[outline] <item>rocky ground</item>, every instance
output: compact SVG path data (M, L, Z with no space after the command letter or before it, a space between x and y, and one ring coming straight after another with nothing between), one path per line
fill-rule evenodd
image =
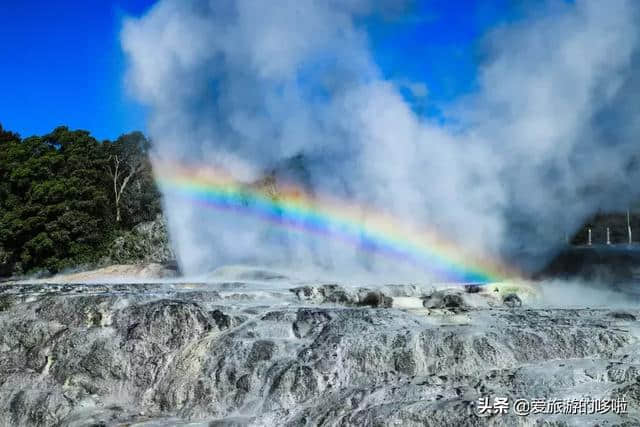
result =
M103 261L106 265L119 264L127 264L166 263L175 259L175 255L169 240L166 218L160 213L153 221L145 222L136 225L132 230L124 232L113 241L109 247L108 256Z
M203 283L109 284L0 284L0 425L101 425L329 426L600 425L640 425L640 366L638 309L541 308L534 285L504 285L432 288L413 285L394 285L375 287L293 282L278 274L246 274ZM512 405L516 399L625 399L627 414L545 414L517 415ZM507 413L480 413L479 403L501 397L511 399Z

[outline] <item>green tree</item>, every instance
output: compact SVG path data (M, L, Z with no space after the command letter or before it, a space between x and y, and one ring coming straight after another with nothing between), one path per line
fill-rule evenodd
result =
M65 127L60 127L44 137L31 137L24 140L4 136L0 154L3 180L0 226L0 241L8 254L5 258L14 269L28 271L43 268L53 271L82 262L89 262L95 258L109 230L108 213L108 200L106 196L104 174L100 172L104 163L97 141L85 131L71 131Z
M20 140L20 135L4 130L0 123L0 275L7 275L11 273L14 267L16 257L15 250L15 240L14 236L21 230L21 225L14 212L20 207L20 201L14 193L13 186L11 180L11 173L16 164L17 149L19 148Z
M19 135L5 131L0 125L0 275L45 269L54 272L66 267L95 262L105 253L115 234L121 230L130 228L142 221L153 219L160 210L160 198L155 186L148 157L149 141L139 132L123 135L114 142L98 142L87 131L58 127L47 135L21 139Z

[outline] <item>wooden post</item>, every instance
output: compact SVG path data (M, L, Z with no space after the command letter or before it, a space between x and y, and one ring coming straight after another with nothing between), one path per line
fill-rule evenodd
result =
M630 224L630 211L631 210L627 209L627 219L628 237L628 244L631 245L632 243L632 232Z

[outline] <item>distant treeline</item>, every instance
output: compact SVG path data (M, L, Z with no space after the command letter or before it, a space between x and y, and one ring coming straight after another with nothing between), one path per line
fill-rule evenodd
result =
M28 273L45 270L53 273L68 267L93 263L103 257L110 243L117 234L141 222L153 219L160 211L160 196L155 186L148 156L150 142L140 131L126 134L113 141L98 141L85 130L73 131L60 126L47 135L22 138L17 134L4 130L0 124L0 276Z

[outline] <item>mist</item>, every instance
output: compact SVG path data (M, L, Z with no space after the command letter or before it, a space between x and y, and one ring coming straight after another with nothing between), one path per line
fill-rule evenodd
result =
M639 172L631 160L638 154L640 86L637 70L640 63L637 24L640 5L631 1L588 1L535 3L519 19L489 31L478 44L481 60L475 92L442 107L447 120L443 121L417 114L400 92L407 82L386 80L375 61L364 20L372 16L398 20L412 11L410 3L364 1L188 1L160 0L144 17L126 19L120 38L128 60L127 88L149 111L149 126L156 162L196 163L226 170L242 182L252 182L275 168L312 191L377 209L427 226L467 249L500 258L529 272L541 267L588 215L601 208L624 208L639 196ZM172 240L184 273L200 274L229 263L300 266L343 272L370 272L391 278L423 276L425 272L337 242L276 227L251 218L208 211L166 191L163 198ZM428 85L412 81L412 90L428 97ZM303 165L290 166L296 157Z

